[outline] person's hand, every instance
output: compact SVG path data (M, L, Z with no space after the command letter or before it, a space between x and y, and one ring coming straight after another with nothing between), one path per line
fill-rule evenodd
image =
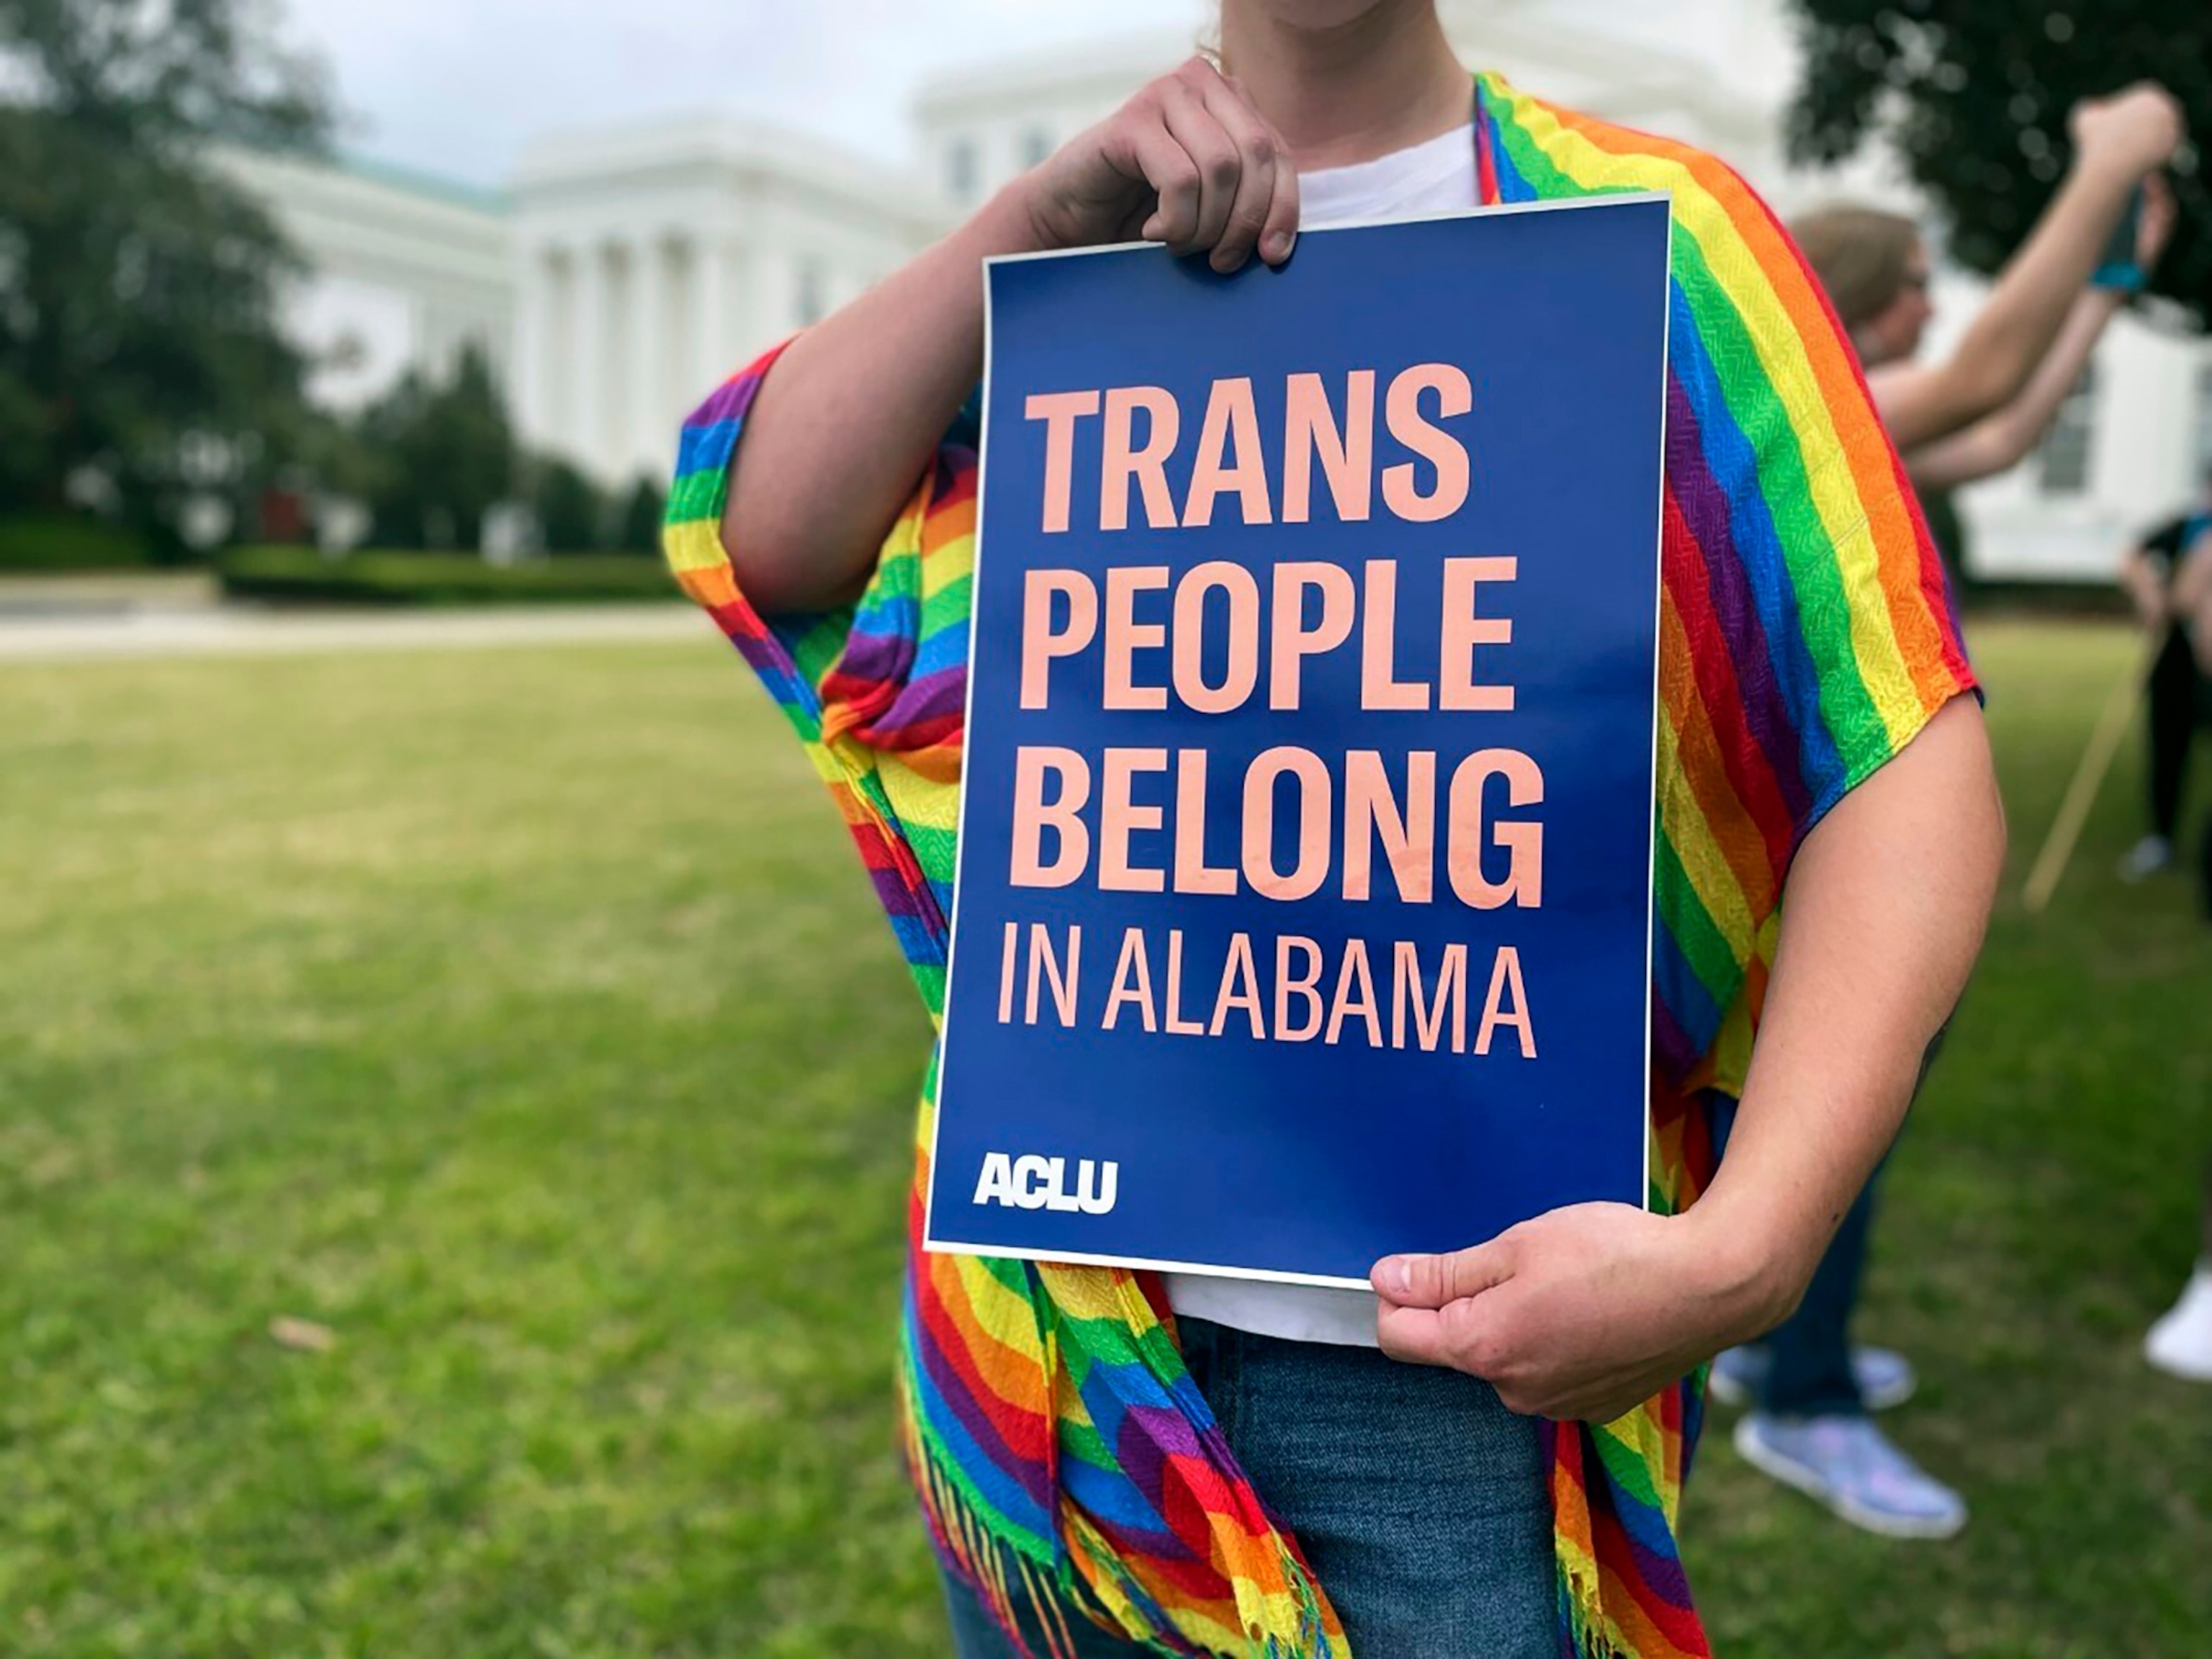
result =
M2081 100L2069 112L2069 125L2079 162L2106 164L2130 178L2139 178L2168 164L2184 139L2185 129L2180 105L2164 87L2145 80L2107 97Z
M1279 265L1288 257L1299 221L1296 169L1287 146L1253 108L1237 85L1203 58L1194 58L1175 71L1145 86L1115 114L1070 140L1019 183L1040 246L1064 249L1134 240L1160 241L1177 254L1207 253L1213 270L1227 273L1243 266L1255 249L1265 262Z
M2136 265L2147 276L2154 269L2169 240L2178 217L2178 206L2171 184L2161 172L2153 171L2142 179L2142 204L2137 224Z
M1525 1414L1607 1423L1625 1415L1723 1348L1771 1328L1802 1292L1804 1274L1700 1222L1696 1206L1679 1217L1659 1217L1620 1203L1586 1203L1556 1211L1513 1227L1488 1243L1447 1255L1392 1256L1376 1264L1370 1279L1382 1301L1376 1330L1384 1352L1401 1360L1455 1368L1490 1381L1510 1409Z

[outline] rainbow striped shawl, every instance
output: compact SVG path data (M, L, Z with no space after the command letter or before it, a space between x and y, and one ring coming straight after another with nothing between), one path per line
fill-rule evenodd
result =
M1925 526L1832 314L1802 260L1760 199L1726 167L1698 152L1549 106L1486 74L1477 77L1480 174L1486 200L1516 202L1622 191L1672 191L1674 217L1662 561L1652 1158L1655 1206L1672 1212L1695 1200L1711 1170L1703 1091L1740 1091L1772 952L1778 900L1795 848L1826 809L1905 745L1938 707L1973 684ZM901 1372L905 1448L940 1553L1004 1613L1017 1580L1172 1654L1342 1659L1350 1650L1325 1593L1244 1475L1182 1364L1160 1284L1143 1273L908 1252ZM940 1015L959 778L976 478L972 428L956 424L884 544L874 578L856 605L828 616L762 618L738 591L718 534L732 453L773 352L722 386L685 424L665 538L670 563L775 696L832 790L932 1015ZM1563 1653L1660 1659L1709 1652L1679 1561L1674 1528L1701 1395L1691 1378L1612 1425L1549 1427ZM909 1235L919 1237L935 1066L921 1098Z

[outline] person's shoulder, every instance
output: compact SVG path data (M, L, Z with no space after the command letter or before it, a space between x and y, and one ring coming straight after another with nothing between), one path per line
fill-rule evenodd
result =
M1496 76L1483 77L1485 102L1502 127L1511 125L1502 148L1535 198L1591 197L1632 191L1662 192L1669 198L1674 232L1672 262L1677 278L1686 283L1695 312L1698 297L1725 289L1730 306L1745 317L1770 317L1780 311L1801 331L1822 324L1827 304L1788 229L1753 185L1731 164L1692 143L1595 117L1516 89Z
M1678 210L1686 198L1703 198L1732 209L1765 205L1756 190L1735 167L1715 154L1677 138L1607 120L1518 88L1496 74L1480 76L1486 107L1515 127L1517 135L1540 152L1571 188L1587 192L1626 189L1665 190L1676 196Z

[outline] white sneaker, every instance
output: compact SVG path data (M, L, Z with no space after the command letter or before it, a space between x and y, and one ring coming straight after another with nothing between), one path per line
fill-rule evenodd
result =
M2212 1259L2199 1262L2187 1287L2173 1308L2152 1328L2145 1340L2145 1357L2154 1367L2186 1380L2212 1382Z
M2123 856L2118 871L2124 882L2136 883L2169 867L2174 860L2174 849L2172 841L2163 836L2154 834L2143 836Z

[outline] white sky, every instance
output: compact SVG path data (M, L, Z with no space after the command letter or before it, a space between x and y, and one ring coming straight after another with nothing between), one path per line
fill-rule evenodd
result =
M1195 37L1211 9L1206 0L284 0L283 33L289 45L317 52L331 72L345 121L338 137L342 148L465 181L497 185L526 141L544 129L720 107L830 137L890 159L908 155L905 104L922 76L944 67L1078 41L1181 27Z

